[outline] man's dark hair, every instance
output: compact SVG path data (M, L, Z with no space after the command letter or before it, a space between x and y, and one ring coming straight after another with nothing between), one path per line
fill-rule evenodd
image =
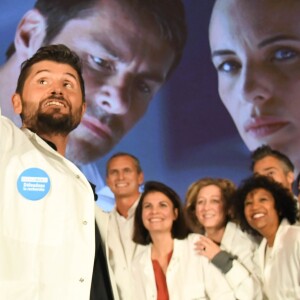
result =
M142 20L146 18L151 20L158 29L160 34L158 38L166 41L169 43L175 54L175 58L168 75L174 70L180 61L187 38L187 30L185 18L184 6L181 0L110 0L113 1L119 1L121 5L126 5L135 15L138 20ZM75 18L84 18L91 14L95 5L102 0L37 0L34 7L45 17L47 24L47 30L43 45L50 44L54 37L58 35L68 21ZM11 44L6 53L8 59L14 52L15 49L13 44Z
M291 192L280 184L271 178L266 176L260 175L254 175L244 180L238 188L234 198L234 206L236 215L240 223L241 228L249 233L253 235L259 235L259 233L250 226L247 221L244 212L244 204L248 194L252 192L257 189L262 189L266 190L271 193L274 199L275 203L275 209L277 213L280 223L284 217L289 221L290 224L294 224L297 219L297 204Z
M16 89L16 93L22 94L24 84L28 76L32 66L37 63L41 61L53 61L59 63L67 64L71 66L77 72L79 79L82 93L83 103L85 100L85 90L84 83L82 75L81 67L81 63L80 59L77 54L64 45L58 44L60 45L51 45L42 47L30 58L22 63L21 68L20 74L18 80Z
M282 162L286 167L286 172L293 172L294 170L294 166L290 159L287 156L280 152L274 149L267 145L263 145L259 147L253 152L252 151L251 160L252 160L251 165L251 170L253 171L256 163L266 157L270 156L275 158Z
M147 181L144 186L144 191L142 194L135 212L134 225L133 241L139 244L146 245L152 242L149 232L145 227L142 220L142 214L144 198L149 194L155 192L160 192L164 194L173 204L173 208L177 210L178 214L176 220L174 220L171 231L172 237L178 239L182 239L186 238L189 232L186 225L183 211L180 198L176 192L172 189L166 185L162 183L154 181Z
M108 159L108 160L106 164L106 176L108 175L110 162L115 158L119 157L123 157L125 156L129 157L133 160L136 167L138 173L141 173L142 171L141 165L139 159L135 156L129 153L125 152L118 152L114 154Z

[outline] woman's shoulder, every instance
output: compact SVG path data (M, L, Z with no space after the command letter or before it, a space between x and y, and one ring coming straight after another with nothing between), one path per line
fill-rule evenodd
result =
M174 251L177 247L177 249L185 247L189 247L195 243L201 236L200 234L194 233L190 233L186 238L182 239L174 239Z
M291 225L288 221L284 219L281 223L279 228L278 232L280 235L284 235L286 237L290 240L295 239L295 242L299 242L300 244L300 228L299 224L295 224Z
M137 265L144 261L148 258L151 259L151 245L153 244L149 244L144 246L138 245L138 247L139 247L137 252L134 256L133 260L132 261L133 264Z
M207 264L208 263L208 259L204 256L199 255L195 249L195 243L200 239L202 235L193 233L190 233L186 238L181 240L177 239L174 239L174 243L173 256L175 260L179 260L189 264L190 265L194 265L192 264L198 265L198 264L202 265L206 263Z
M248 239L253 240L253 237L249 234L241 229L241 227L236 223L231 221L227 223L225 233L227 233L227 232L232 234L243 239Z
M233 222L228 222L226 226L226 227L222 241L222 245L226 246L231 245L239 245L239 246L247 248L248 247L253 248L257 248L259 241L257 240L252 236L246 232L242 231L242 230L238 224Z
M193 243L200 239L202 235L197 233L190 233L185 240L189 243Z

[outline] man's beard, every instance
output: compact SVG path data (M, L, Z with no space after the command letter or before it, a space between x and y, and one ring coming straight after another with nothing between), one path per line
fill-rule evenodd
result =
M30 111L31 108L22 99L23 105L23 112L21 115L22 120L26 127L38 134L61 135L66 136L79 125L81 119L82 111L82 107L75 112L72 112L72 108L73 107L69 106L69 113L63 115L60 111L60 108L53 108L52 113L42 112L41 108L43 100L40 104L38 108L35 112Z
M72 113L65 115L67 114L60 115L59 117L55 117L51 114L43 113L38 113L36 117L37 117L36 122L36 129L38 133L43 134L62 135L66 136L67 135L74 129L78 126L80 120L77 122L71 114ZM32 126L30 130L33 130Z

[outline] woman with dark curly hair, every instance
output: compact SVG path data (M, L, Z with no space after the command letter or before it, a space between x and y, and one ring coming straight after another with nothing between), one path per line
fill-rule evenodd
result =
M145 249L140 255L136 257L132 265L133 278L135 279L135 299L146 300L150 299L165 300L169 299L173 300L194 299L235 299L233 292L223 276L209 261L206 257L198 255L194 249L194 242L199 239L199 235L193 234L188 235L185 223L180 199L176 192L162 183L150 181L145 184L143 193L136 210L134 224L134 230L133 241L139 244L146 245Z
M259 267L259 275L263 284L263 291L266 297L273 300L286 299L300 299L300 227L291 225L296 223L297 211L296 203L291 192L272 179L264 176L254 176L245 180L238 189L235 198L235 206L237 215L240 220L242 228L253 235L260 235L263 237L257 253L257 263Z
M261 299L262 295L260 283L254 271L254 254L258 244L247 234L241 231L240 227L233 220L231 205L232 198L236 190L236 187L233 182L227 179L219 178L208 178L198 180L189 186L186 196L186 214L187 220L191 228L194 232L198 232L204 235L197 242L195 246L199 254L208 258L224 274L227 281L234 291L236 298L246 300Z

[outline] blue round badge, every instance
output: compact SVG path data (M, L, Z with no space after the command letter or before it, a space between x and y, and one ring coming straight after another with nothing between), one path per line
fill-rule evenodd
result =
M29 168L22 172L17 181L17 187L20 194L25 198L33 201L40 200L44 197L46 196L50 189L50 179L47 173L41 169L37 168Z

